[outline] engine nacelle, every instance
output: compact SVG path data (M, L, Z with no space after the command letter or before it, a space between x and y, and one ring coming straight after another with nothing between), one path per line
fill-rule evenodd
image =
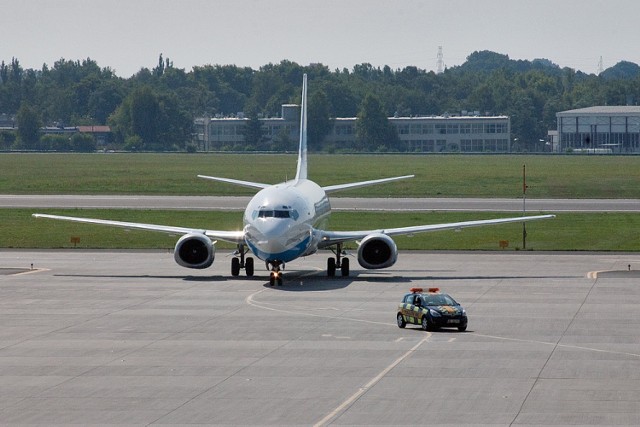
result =
M176 244L174 252L174 260L180 265L187 268L202 269L210 267L214 260L215 252L215 248L210 238L203 234L187 234L181 237Z
M361 266L367 269L377 269L386 268L394 265L397 260L398 253L396 244L390 237L384 234L370 234L361 241L358 250L358 261Z

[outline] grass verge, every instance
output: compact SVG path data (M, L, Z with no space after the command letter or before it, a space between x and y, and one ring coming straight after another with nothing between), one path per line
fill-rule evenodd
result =
M111 227L32 218L33 209L0 209L3 231L0 236L0 248L103 248L107 249L130 248L173 248L179 236L172 236L162 233L130 231ZM527 223L526 250L563 251L640 251L640 215L623 213L562 213L554 219ZM394 238L401 250L522 250L522 224L501 225L466 229L459 232L443 231ZM37 209L42 213L109 219L190 227L227 230L240 229L242 225L242 214L238 212L92 209ZM514 214L478 212L389 213L379 212L341 212L333 213L329 225L331 230L348 230L367 229L507 217ZM232 248L232 245L219 242L217 248ZM500 249L500 241L509 241L507 249ZM78 243L72 243L72 237L80 238ZM357 247L352 243L350 249Z
M309 160L309 176L321 186L409 174L417 175L414 179L339 193L344 196L383 197L520 197L522 192L522 173L524 164L527 172L528 196L534 198L640 198L640 156L516 155L337 155L311 154ZM278 183L294 176L297 156L293 154L166 154L141 153L87 154L62 154L0 153L0 194L156 194L179 195L253 195L252 189L197 179L196 174L212 175L268 183Z

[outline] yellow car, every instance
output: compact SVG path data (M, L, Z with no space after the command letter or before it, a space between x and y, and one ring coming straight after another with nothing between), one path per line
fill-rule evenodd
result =
M421 325L423 330L435 330L441 327L455 327L460 331L466 331L468 321L466 310L449 295L445 293L440 292L439 288L428 288L427 292L424 292L423 288L411 288L409 293L404 296L402 302L398 305L397 316L397 326L403 329L407 323L412 324Z

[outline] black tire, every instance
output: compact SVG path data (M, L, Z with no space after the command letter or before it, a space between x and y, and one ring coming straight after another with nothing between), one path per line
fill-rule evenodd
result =
M275 284L276 278L275 280L275 275L273 272L270 275L270 279L269 283L272 288Z
M422 318L421 322L421 326L424 331L428 331L431 330L431 325L428 319L428 315L424 315Z
M404 319L404 318L401 313L398 313L397 316L397 324L399 328L405 328L406 324L406 322Z
M232 276L238 276L240 272L240 261L238 258L234 257L231 262L231 272Z
M280 274L277 278L277 285L279 286L283 286L283 279L281 275Z
M459 326L458 329L459 332L465 332L467 328L467 325L463 325L465 326Z
M341 264L341 275L344 277L349 276L350 269L349 260L348 258L343 258Z
M254 275L254 260L252 257L248 257L245 261L245 270L246 276L251 277Z
M333 277L335 276L336 268L336 263L335 258L328 258L327 263L327 274L329 277Z

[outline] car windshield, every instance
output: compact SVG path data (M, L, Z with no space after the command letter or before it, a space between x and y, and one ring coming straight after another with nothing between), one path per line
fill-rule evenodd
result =
M423 297L424 305L431 306L449 306L458 305L456 301L447 294L423 294L422 299Z

